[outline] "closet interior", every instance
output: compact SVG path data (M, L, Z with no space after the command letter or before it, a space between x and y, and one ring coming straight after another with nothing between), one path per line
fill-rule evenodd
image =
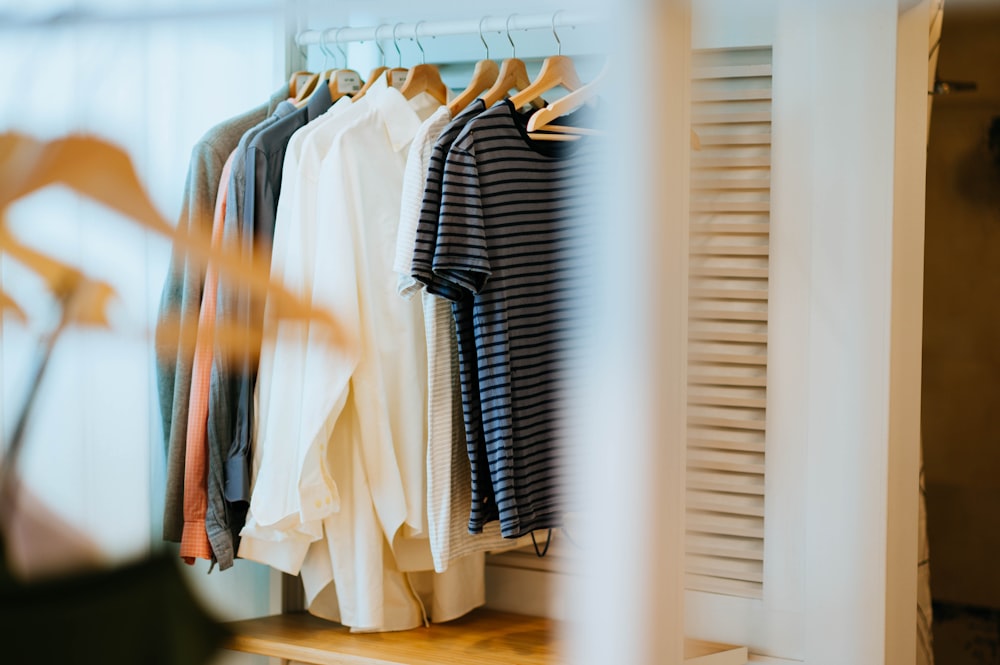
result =
M163 537L180 542L182 559L208 559L225 571L237 557L265 564L282 573L282 614L232 623L228 649L306 663L559 663L562 611L551 611L563 591L551 579L574 585L579 545L573 537L574 474L573 429L561 430L560 405L582 359L574 354L588 321L588 215L608 193L599 183L603 144L614 136L604 89L613 66L597 44L581 56L564 55L560 33L599 24L600 16L558 10L547 14L322 27L295 32L294 47L304 56L267 104L209 129L192 154L183 223L202 226L211 217L213 244L237 243L245 257L259 258L292 293L332 313L333 329L274 318L271 306L209 270L202 278L179 256L164 286L160 318L198 319L198 345L192 362L161 367L172 388L162 393L169 464ZM426 44L458 36L476 36L484 49L466 62L428 63ZM690 639L686 662L704 665L743 665L747 649ZM231 354L211 340L233 314L249 335L251 349ZM551 53L525 61L518 57L517 40L530 31L551 35ZM350 45L374 43L380 57L372 68L353 66ZM503 35L511 50L497 65L486 34ZM710 148L753 142L709 131ZM744 70L709 67L704 78L738 79ZM698 98L710 102L750 99L738 91ZM400 47L408 38L420 53L414 64ZM691 148L701 150L701 138L691 130ZM721 573L696 567L694 573L714 578Z
M0 16L10 95L0 154L4 174L0 275L0 430L16 431L25 510L45 499L48 530L79 537L84 555L109 565L159 555L228 627L222 663L638 663L680 662L685 645L689 664L911 662L915 644L914 607L927 591L918 586L920 385L928 33L941 2L878 0L862 3L705 0L558 6L547 0L520 0L472 10L444 2L281 2L236 9L225 1L115 11L101 1L38 0L52 11ZM92 301L71 313L86 323L55 340L39 327L63 309L65 286L85 277ZM25 430L21 396L41 339L54 360L37 397L37 414ZM52 564L58 549L25 540L13 563ZM16 655L47 647L32 636L7 649Z

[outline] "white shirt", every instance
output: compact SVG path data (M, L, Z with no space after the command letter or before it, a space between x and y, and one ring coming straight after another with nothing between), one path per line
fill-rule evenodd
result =
M343 336L334 341L327 328L280 324L259 377L258 446L264 449L240 555L294 573L301 569L312 613L337 620L358 630L401 630L424 622L422 600L438 612L434 620L455 618L484 602L484 589L454 582L459 578L425 581L403 571L432 568L428 540L409 538L423 532L426 360L420 307L395 298L390 269L407 148L421 122L437 105L429 96L419 95L410 102L384 84L371 89L365 98L310 132L301 142L298 169L297 217L292 218L286 257L271 274L310 297L315 305L329 309ZM422 597L417 587L445 591L445 595ZM287 512L298 501L297 513Z
M424 318L428 363L427 410L428 434L426 463L428 532L435 571L444 572L455 562L472 555L482 559L484 552L507 550L526 545L531 539L504 539L500 533L499 521L487 524L482 534L469 534L468 520L471 497L471 473L466 448L459 378L458 346L450 302L423 291L421 301ZM408 299L423 287L411 274L417 228L422 207L430 158L436 142L452 118L446 107L440 107L419 129L411 145L404 178L394 265L399 294Z

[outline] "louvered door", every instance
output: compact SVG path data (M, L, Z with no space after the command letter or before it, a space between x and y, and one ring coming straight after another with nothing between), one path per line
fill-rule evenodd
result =
M763 583L768 328L771 102L771 49L745 49L697 53L693 62L693 125L702 147L692 155L690 337L688 406L687 588L753 598L762 597Z

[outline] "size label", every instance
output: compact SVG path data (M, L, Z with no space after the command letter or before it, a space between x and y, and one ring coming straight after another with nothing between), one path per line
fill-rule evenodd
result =
M338 89L342 92L347 93L360 91L361 83L359 76L355 72L351 71L339 70L336 75Z
M406 80L408 71L396 71L391 71L390 85L397 89L401 89Z

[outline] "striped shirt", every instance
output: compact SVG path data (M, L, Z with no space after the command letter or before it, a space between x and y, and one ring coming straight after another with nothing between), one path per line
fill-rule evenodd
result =
M576 167L595 163L592 140L565 142L534 141L527 136L526 118L504 100L470 122L453 143L443 171L440 210L432 256L419 228L414 260L414 276L427 284L428 290L453 300L460 356L460 374L468 450L472 472L472 497L469 530L479 534L487 522L499 519L504 537L518 537L536 529L560 526L562 512L559 444L560 390L563 384L562 361L573 319L574 293L572 274L575 243L572 233L587 191L593 189L592 169Z
M458 347L450 302L422 291L422 296L428 364L427 519L431 551L436 572L444 572L455 561L468 555L477 555L480 562L483 552L511 549L527 543L503 538L497 521L487 526L482 534L469 534L468 529L469 506L471 501L470 468L466 447L459 377ZM474 100L471 109L453 121L447 107L443 106L422 125L412 143L406 166L394 269L399 275L398 292L408 298L424 286L411 276L417 230L422 215L436 226L440 209L440 189L444 162L451 145L468 122L486 108L482 100ZM429 180L435 180L431 186L438 195L425 197ZM481 564L475 573L480 577L483 571ZM429 167L433 158L435 165L432 173Z

